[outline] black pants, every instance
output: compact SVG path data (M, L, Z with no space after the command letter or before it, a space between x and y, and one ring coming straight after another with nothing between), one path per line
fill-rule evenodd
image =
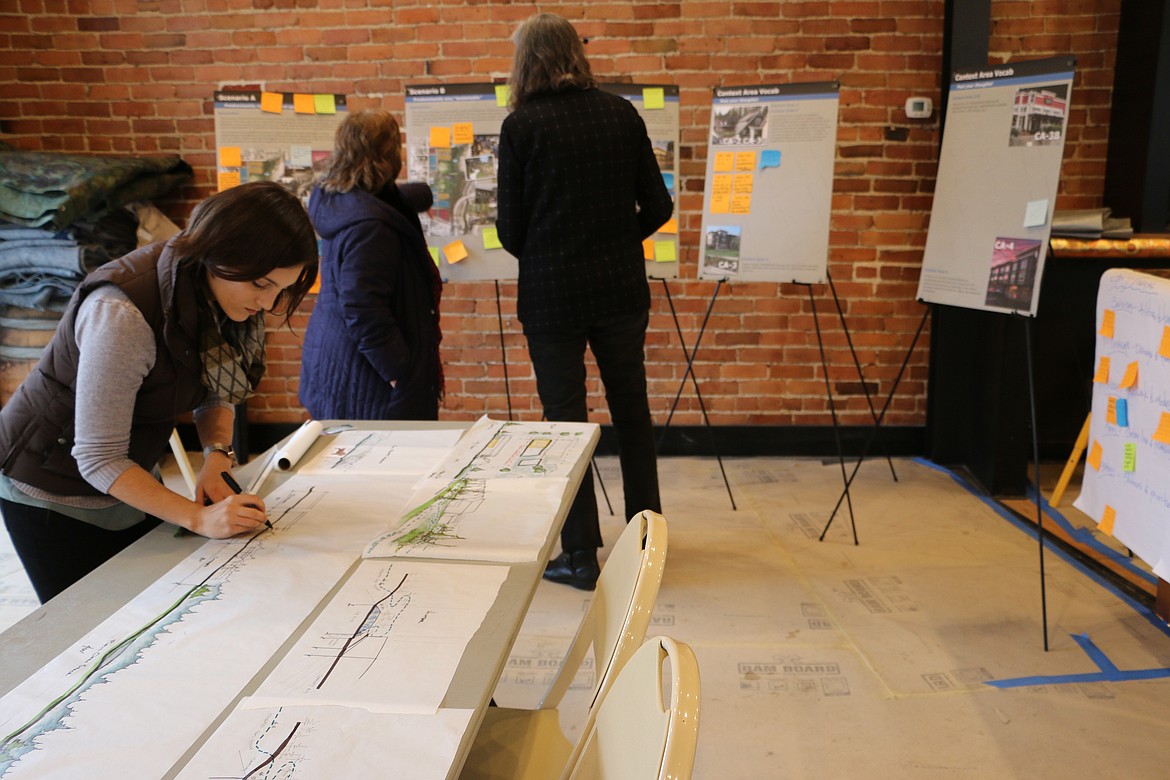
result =
M587 422L588 416L584 352L587 344L594 355L605 391L610 417L618 439L626 519L643 510L661 511L652 420L649 409L644 361L644 345L649 312L606 319L578 328L555 332L525 333L545 416L550 421ZM561 533L562 549L567 552L603 546L591 466L586 472Z
M13 544L41 603L45 603L138 539L161 522L156 518L150 517L123 531L109 531L46 509L0 499L0 511Z

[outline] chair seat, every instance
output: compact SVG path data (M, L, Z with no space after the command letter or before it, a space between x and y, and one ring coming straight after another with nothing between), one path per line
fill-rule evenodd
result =
M493 707L488 709L460 776L461 780L486 780L490 778L509 778L517 780L541 780L545 778L558 779L565 769L573 747L562 731L557 709L528 710Z

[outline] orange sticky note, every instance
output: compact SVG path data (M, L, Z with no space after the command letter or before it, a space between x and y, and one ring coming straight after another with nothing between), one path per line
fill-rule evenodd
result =
M716 152L714 158L714 172L731 172L734 167L734 153L727 151Z
M240 184L240 174L238 170L218 171L217 180L217 187L220 192L224 191Z
M1092 382L1106 384L1109 382L1110 364L1110 358L1106 356L1102 356L1099 361L1098 367Z
M1158 350L1158 354L1163 357L1170 358L1170 326L1164 326L1161 342Z
M271 113L281 113L283 106L283 93L262 92L261 97L261 111Z
M454 123L452 127L452 142L457 145L471 144L474 140L473 123L469 122L461 122L459 123Z
M1098 333L1105 338L1113 338L1114 334L1115 318L1115 311L1110 309L1103 310L1101 326Z
M239 146L226 146L219 148L219 165L225 167L239 167L242 165L241 150Z
M678 233L678 224L676 218L671 218L658 229L658 232L676 234Z
M751 195L753 188L753 175L749 173L734 174L733 181L733 192Z
M1087 463L1095 470L1100 470L1101 462L1103 454L1103 449L1099 442L1094 440L1091 446L1089 454L1087 458Z
M1166 444L1170 444L1170 413L1166 412L1161 412L1159 423L1152 437L1154 441Z
M1098 525L1098 530L1106 534L1112 535L1114 525L1116 518L1116 510L1107 504L1104 509L1102 518Z
M450 128L443 126L432 126L430 129L430 146L437 148L450 148L451 144L451 132Z
M751 193L734 193L731 198L731 213L745 215L750 214L751 208Z
M655 259L655 248L653 238L647 238L642 242L644 259L650 261Z
M443 247L443 252L449 264L455 264L468 257L468 252L461 240L457 240L448 244Z
M735 153L735 171L749 172L754 170L756 165L756 154L753 150L748 152L739 152Z
M1135 361L1128 364L1122 379L1119 384L1119 388L1126 389L1136 386L1138 378L1139 363Z
M1107 424L1117 425L1117 397L1113 396L1109 396L1107 400L1106 419Z
M298 114L316 114L316 106L314 96L310 94L294 93L293 100L294 112Z

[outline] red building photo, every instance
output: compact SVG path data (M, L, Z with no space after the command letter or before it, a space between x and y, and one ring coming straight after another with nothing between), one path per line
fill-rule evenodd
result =
M985 303L988 307L1006 308L1016 310L1030 310L1033 296L1041 244L1039 240L997 237L994 247Z

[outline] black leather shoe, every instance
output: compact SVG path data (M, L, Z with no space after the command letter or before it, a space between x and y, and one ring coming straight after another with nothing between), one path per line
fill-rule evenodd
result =
M593 591L596 587L596 583L600 573L600 569L595 548L563 553L547 563L543 578L550 581L569 585L580 590Z

